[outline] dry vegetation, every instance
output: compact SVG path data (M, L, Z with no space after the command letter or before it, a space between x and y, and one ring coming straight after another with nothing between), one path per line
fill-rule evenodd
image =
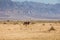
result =
M27 22L21 21L11 21L7 20L9 21L0 21L0 40L60 40L60 21L25 21Z

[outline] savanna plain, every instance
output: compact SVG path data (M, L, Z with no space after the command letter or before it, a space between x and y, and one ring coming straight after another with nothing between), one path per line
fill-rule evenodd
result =
M0 40L60 40L60 21L0 21Z

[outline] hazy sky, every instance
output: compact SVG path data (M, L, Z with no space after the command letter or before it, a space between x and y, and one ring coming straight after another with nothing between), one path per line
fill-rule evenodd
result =
M12 0L15 1L21 1L19 2L26 1L31 1L36 2L47 3L53 4L58 3L60 3L60 0Z

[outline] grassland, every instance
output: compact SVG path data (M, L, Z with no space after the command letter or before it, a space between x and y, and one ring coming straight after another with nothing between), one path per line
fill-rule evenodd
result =
M31 23L26 25L23 25L24 24L24 21L0 21L0 40L60 40L60 21L29 21ZM53 27L53 29L51 29ZM53 29L55 29L53 30ZM49 30L50 30L50 31Z

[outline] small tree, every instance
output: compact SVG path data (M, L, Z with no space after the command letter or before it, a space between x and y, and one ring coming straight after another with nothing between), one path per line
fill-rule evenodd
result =
M48 31L50 32L51 31L55 31L54 27L52 26Z

